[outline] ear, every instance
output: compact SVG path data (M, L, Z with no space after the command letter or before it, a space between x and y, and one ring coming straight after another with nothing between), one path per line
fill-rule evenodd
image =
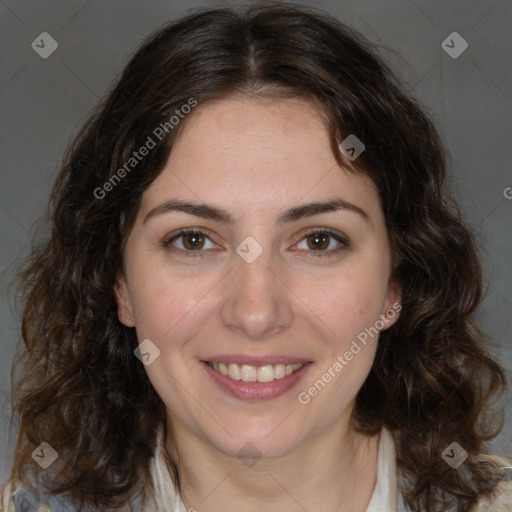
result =
M135 320L133 312L133 309L129 295L126 279L123 273L119 272L116 278L116 281L114 287L114 292L118 309L118 317L120 322L127 327L135 327Z
M402 300L402 287L398 282L394 281L390 281L388 285L387 296L385 302L384 310L382 313L382 318L385 318L385 327L381 330L385 330L392 326L398 319L400 316L400 312L402 308L401 302Z

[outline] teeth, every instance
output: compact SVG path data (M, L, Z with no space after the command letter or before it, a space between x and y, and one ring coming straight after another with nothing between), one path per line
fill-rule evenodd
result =
M228 374L230 378L231 378L235 380L239 380L241 379L240 372L240 367L236 364L229 364Z
M241 380L245 382L255 382L257 377L257 371L256 367L247 365L242 365L240 370Z
M260 382L269 382L273 380L274 380L275 372L274 367L271 365L265 365L267 366L259 367L257 370L257 380Z
M283 364L276 364L274 368L274 378L277 379L283 378L285 375L285 365Z
M249 365L245 365L218 363L209 363L210 366L223 375L227 375L234 380L246 382L260 382L264 383L283 378L302 368L303 364L291 364L287 365L283 364L267 365L261 367L257 367Z

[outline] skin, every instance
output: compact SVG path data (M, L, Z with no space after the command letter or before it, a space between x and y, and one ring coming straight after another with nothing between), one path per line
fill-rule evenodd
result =
M375 187L368 177L342 169L333 157L324 121L311 104L301 99L279 100L237 96L198 106L187 118L163 171L143 194L141 206L126 244L124 273L119 274L115 290L120 322L136 329L139 341L149 338L162 352L145 370L166 407L169 432L165 447L175 462L178 456L185 508L200 511L286 511L364 512L374 489L379 436L369 437L354 432L350 420L356 396L373 364L378 337L373 338L306 406L298 402L297 394L308 389L348 349L355 338L400 300L400 290L390 279L392 258L384 218ZM243 401L221 391L199 362L225 353L260 355L278 354L305 358L313 363L301 381L283 396L263 401ZM176 210L145 218L152 209L171 199L210 204L228 211L236 221L231 225ZM340 197L365 211L368 219L348 208L324 213L277 225L277 218L285 209L315 201L325 201ZM250 235L262 246L263 253L250 265L236 253L237 246ZM163 243L182 228L194 228L206 232L198 255L189 236L175 239L166 247ZM257 447L262 456L253 467L244 466L236 455L248 441ZM309 232L329 229L349 239L348 247L329 237L320 249ZM322 250L326 257L314 256ZM399 317L386 323L386 329Z

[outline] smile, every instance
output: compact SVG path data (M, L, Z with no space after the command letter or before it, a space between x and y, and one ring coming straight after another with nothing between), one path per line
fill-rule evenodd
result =
M311 361L301 363L295 362L285 364L278 359L272 364L268 361L262 361L257 365L242 364L243 359L235 363L226 361L221 363L224 359L218 358L215 362L205 360L201 361L203 367L218 389L230 396L240 400L249 401L269 400L280 396L291 390L304 376L313 364Z
M287 364L281 363L273 365L270 364L258 367L250 365L241 365L233 363L216 363L207 361L207 364L216 371L225 376L227 376L233 380L247 382L258 382L265 383L281 379L293 373L303 367L303 364Z

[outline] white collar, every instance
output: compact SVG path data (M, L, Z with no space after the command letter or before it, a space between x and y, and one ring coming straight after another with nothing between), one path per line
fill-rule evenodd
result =
M397 507L398 496L397 477L396 454L394 440L391 434L386 428L382 428L381 431L378 449L377 472L376 484L368 506L365 512L397 512Z

